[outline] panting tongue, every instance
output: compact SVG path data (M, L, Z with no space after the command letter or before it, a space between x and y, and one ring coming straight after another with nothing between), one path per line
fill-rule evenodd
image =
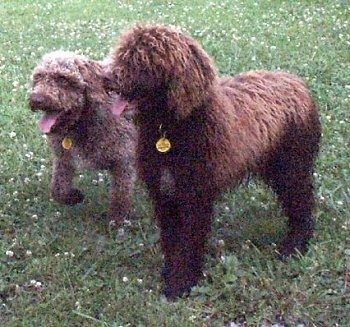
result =
M46 134L49 133L52 127L55 123L59 115L59 113L45 113L39 122L39 127L42 132Z
M114 98L114 100L111 109L112 112L115 116L120 117L121 113L122 114L126 107L128 103L127 101L123 99L118 95Z

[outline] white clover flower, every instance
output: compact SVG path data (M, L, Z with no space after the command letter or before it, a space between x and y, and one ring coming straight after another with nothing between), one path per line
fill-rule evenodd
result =
M25 156L25 157L29 159L33 158L33 154L34 156L33 152L29 151L31 152L26 153Z
M223 247L225 244L224 240L220 239L221 240L217 240L219 241L217 242L220 247Z
M124 283L128 283L129 281L128 277L124 276L122 279L122 280Z
M38 281L37 281L34 279L33 278L30 282L31 286L35 287L36 289L40 289L42 287L42 283Z
M10 250L7 250L6 252L6 256L9 256L7 257L12 258L14 256L14 252Z
M124 237L125 236L125 232L124 228L119 228L118 231L118 236L120 237ZM115 221L114 222L115 224Z
M129 227L132 226L132 222L129 220L125 219L123 223L124 223L124 225Z

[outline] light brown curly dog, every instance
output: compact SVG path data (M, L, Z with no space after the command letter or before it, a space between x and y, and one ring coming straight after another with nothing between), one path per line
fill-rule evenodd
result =
M103 82L103 64L70 52L56 51L45 55L34 70L32 88L29 98L30 108L34 111L43 111L43 116L39 122L40 130L46 134L49 146L54 156L51 190L52 197L57 201L64 204L74 205L84 200L83 193L72 185L77 160L82 167L98 170L107 170L111 174L109 217L110 221L122 221L131 211L131 204L134 184L136 176L135 161L136 131L131 119L124 118L117 120L112 114L107 105L113 95L106 92Z
M160 26L137 26L122 35L112 55L112 60L106 75L108 85L122 95L116 99L113 110L118 114L125 110L126 100L136 110L140 133L138 152L138 166L154 204L155 214L161 230L161 239L165 262L164 274L166 296L171 299L181 295L197 283L202 274L205 246L211 226L214 202L223 191L242 182L250 175L259 175L276 194L288 219L288 232L280 248L281 257L286 257L298 251L304 253L313 234L313 224L312 214L314 202L312 173L319 146L321 131L318 113L307 87L298 77L287 73L262 71L250 72L231 77L219 78L211 59L195 40L173 29Z

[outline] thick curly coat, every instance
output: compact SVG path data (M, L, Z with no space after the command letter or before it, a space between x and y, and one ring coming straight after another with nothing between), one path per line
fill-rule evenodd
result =
M248 176L259 175L275 192L288 219L288 232L279 249L282 257L287 257L297 251L304 253L313 234L312 212L314 207L313 183L312 176L315 158L318 152L321 133L319 118L315 104L305 83L296 76L283 72L258 71L245 73L232 77L219 78L211 59L195 40L171 28L160 26L142 26L138 25L122 35L113 53L106 74L107 84L122 96L115 101L113 110L118 114L124 109L125 99L136 110L140 133L137 152L139 173L147 186L155 207L155 215L161 229L161 238L165 261L164 275L165 283L165 293L168 298L174 298L186 292L197 283L202 274L206 242L211 226L214 202L223 191L244 181ZM165 136L171 143L171 149L164 153L158 152L155 145L161 136Z
M39 123L40 129L46 134L49 146L54 156L51 190L52 197L57 201L64 204L73 205L83 201L84 196L81 191L73 187L73 179L77 162L83 168L98 170L108 170L111 176L109 215L110 222L119 222L128 216L132 209L131 202L136 175L135 164L135 154L137 133L131 118L116 119L109 109L109 103L115 95L105 90L103 80L104 63L90 60L86 57L63 51L56 51L45 55L34 70L32 78L32 88L29 98L30 108L34 111L40 111L44 113Z

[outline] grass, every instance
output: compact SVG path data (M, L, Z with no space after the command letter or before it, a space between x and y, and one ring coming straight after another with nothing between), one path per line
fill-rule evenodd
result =
M350 326L350 158L349 150L350 92L350 11L347 1L339 0L278 1L274 0L250 1L189 1L131 0L127 1L93 0L35 1L3 0L0 9L1 26L0 77L0 325L8 326L237 326L242 319L250 326L270 326L283 320L290 326ZM189 298L170 304L162 300L160 272L162 262L157 229L152 218L152 210L142 184L138 187L135 196L135 208L140 219L117 231L108 230L100 216L105 210L108 179L104 173L90 173L77 176L77 184L87 192L85 204L72 208L63 207L49 199L48 190L52 161L44 139L37 128L37 117L28 109L27 98L32 70L42 55L55 49L73 50L99 60L105 57L121 31L138 21L164 23L178 26L198 39L214 58L221 74L232 74L252 69L282 69L298 74L307 81L319 106L323 129L323 141L315 175L317 202L317 223L316 236L307 255L297 260L281 263L276 259L273 244L278 243L283 234L285 221L271 193L258 182L228 193L217 206L206 269L207 279L194 290Z

